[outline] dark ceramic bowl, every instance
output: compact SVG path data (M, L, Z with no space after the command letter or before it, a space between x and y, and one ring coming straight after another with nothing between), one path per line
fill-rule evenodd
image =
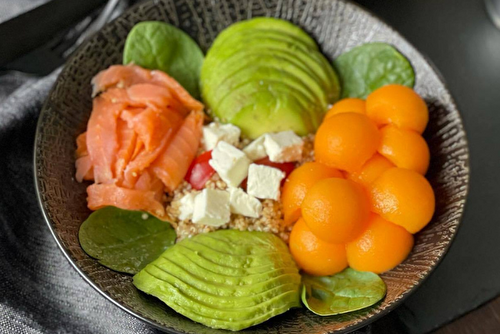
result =
M432 158L428 177L436 193L436 213L431 223L421 232L416 235L415 247L407 260L393 270L382 275L388 289L384 301L371 308L344 316L320 317L304 309L293 310L255 327L245 330L246 333L345 333L367 324L394 309L417 288L443 258L455 235L463 212L468 186L469 171L467 142L461 119L454 101L440 76L424 57L398 33L365 10L349 2L321 0L310 1L280 0L228 0L224 1L194 0L151 0L134 7L105 27L79 48L63 69L48 98L40 116L36 138L35 163L36 182L40 203L47 222L63 253L87 282L117 306L152 325L171 333L222 333L194 322L178 314L157 300L140 292L133 286L131 277L107 269L85 254L79 244L77 235L80 224L90 213L86 206L86 185L74 181L74 153L76 136L84 131L91 109L91 79L97 72L121 61L123 47L127 34L134 24L146 20L156 20L168 22L186 31L206 51L220 31L234 22L256 16L272 16L289 20L303 28L315 38L324 53L330 60L359 44L375 41L384 41L394 45L409 58L416 71L416 91L427 100L430 112L430 122L425 135L430 147Z

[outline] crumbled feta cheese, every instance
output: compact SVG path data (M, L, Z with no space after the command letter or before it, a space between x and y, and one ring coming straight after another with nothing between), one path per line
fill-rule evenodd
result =
M179 219L182 220L187 220L192 218L194 210L195 202L195 198L197 195L197 193L189 193L180 199L180 210Z
M241 131L237 126L230 124L222 124L215 122L213 122L208 125L203 127L203 139L202 139L204 147L207 151L214 149L218 142L224 141L232 145L236 145L238 144Z
M243 151L248 157L250 159L253 161L264 158L268 155L267 154L264 146L265 136L264 134L253 141L247 146L243 149Z
M224 141L220 141L212 151L212 158L209 163L219 175L226 184L233 187L238 187L243 180L248 176L248 168L251 162L245 154L245 153Z
M262 199L270 199L279 200L280 194L280 184L285 175L286 174L279 169L263 165L251 164L249 168L247 186L247 190L248 194Z
M239 214L248 217L258 218L261 214L262 210L262 204L259 200L252 196L247 194L240 188L230 188L229 192L230 194L230 208L232 213Z
M219 226L228 223L230 220L229 192L223 190L205 189L195 197L193 217L192 218L193 223L214 226Z
M303 145L303 140L292 131L284 131L279 133L267 134L265 135L264 146L267 154L270 160L274 162L288 162L301 160L300 159L302 155Z

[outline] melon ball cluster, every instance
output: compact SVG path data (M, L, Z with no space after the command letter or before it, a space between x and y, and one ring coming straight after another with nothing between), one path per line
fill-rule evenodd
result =
M307 273L320 276L336 274L349 266L356 270L380 273L390 270L406 259L413 246L413 236L429 223L434 213L435 199L432 187L424 176L429 166L430 152L426 142L421 135L428 122L428 109L423 99L410 88L399 85L388 85L374 91L365 100L354 98L343 99L333 105L326 115L316 134L314 145L316 161L305 164L293 171L284 185L282 197L285 224L294 224L289 241L290 250L299 266Z

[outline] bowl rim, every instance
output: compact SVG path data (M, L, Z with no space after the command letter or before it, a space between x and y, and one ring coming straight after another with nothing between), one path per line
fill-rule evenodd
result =
M449 88L446 80L432 60L418 49L387 21L360 4L350 0L330 0L344 2L355 7L364 14L383 23L399 38L403 40L417 52L436 75L450 97L450 101L456 108L458 118L463 136L465 153L464 168L467 172L464 180L465 190L461 212L457 220L456 228L443 250L443 252L425 275L410 289L402 293L397 300L380 312L355 324L348 325L343 329L331 333L349 333L364 327L385 316L397 308L425 282L434 272L444 259L455 239L462 223L467 205L470 186L470 150L463 118L455 98ZM102 290L86 275L74 261L56 232L52 222L48 215L41 195L40 186L37 170L38 161L37 157L39 137L41 132L42 114L46 112L49 102L49 98L55 90L56 85L62 73L66 71L71 61L80 50L84 48L88 41L100 33L103 28L112 25L126 13L133 11L145 3L139 2L131 7L87 38L73 53L65 62L46 98L42 106L37 122L33 155L33 169L35 188L38 203L45 221L58 247L70 264L85 281L101 295L120 309L155 328L171 334L186 334L173 328L160 324L137 313L132 309L116 301L113 297ZM155 2L155 0L148 0L147 2Z

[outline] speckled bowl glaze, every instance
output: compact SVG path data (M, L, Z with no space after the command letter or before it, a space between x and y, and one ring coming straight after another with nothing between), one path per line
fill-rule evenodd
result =
M272 16L288 20L300 26L315 38L324 53L330 60L353 47L367 42L382 41L393 44L410 59L416 73L416 91L426 99L430 113L430 123L425 133L432 155L428 177L436 193L437 205L433 220L424 230L416 235L415 247L407 260L393 270L382 275L388 289L386 298L374 307L343 316L319 317L304 309L295 309L243 332L248 333L345 333L365 325L395 308L422 283L444 256L457 231L467 195L469 172L467 141L460 116L454 101L440 76L424 57L398 33L365 10L350 2L325 0L228 0L224 1L202 0L153 0L137 5L109 24L79 48L63 69L48 98L39 119L35 151L35 176L40 203L49 226L63 253L85 280L117 306L154 326L171 333L204 333L211 334L224 332L205 327L178 314L157 300L138 291L133 285L131 276L117 273L102 266L84 253L79 244L77 235L80 224L90 213L86 206L86 184L79 184L74 179L74 153L76 136L84 131L91 109L91 79L97 72L121 61L123 47L127 34L134 24L146 20L165 21L184 30L197 41L204 51L208 49L217 34L231 23L257 16Z

